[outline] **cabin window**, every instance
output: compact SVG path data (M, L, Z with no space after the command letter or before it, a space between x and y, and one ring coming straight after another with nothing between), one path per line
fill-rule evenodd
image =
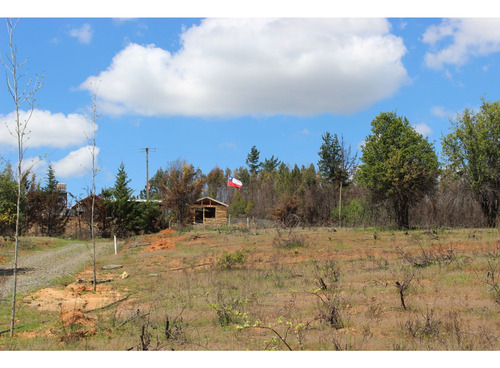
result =
M205 209L205 218L215 218L216 216L216 208L214 207L208 207L206 208Z

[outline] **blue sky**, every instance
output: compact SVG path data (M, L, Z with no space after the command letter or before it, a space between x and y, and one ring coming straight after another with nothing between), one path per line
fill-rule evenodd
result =
M20 18L14 37L21 57L28 57L29 74L44 74L44 86L37 94L37 109L30 122L30 132L25 160L38 157L35 169L43 179L49 162L55 167L57 180L68 183L68 190L75 195L85 195L90 182L85 115L91 102L91 86L98 85L98 109L101 114L96 141L99 151L100 171L96 179L98 189L112 186L119 165L123 161L136 195L144 188L146 176L145 155L140 148L156 148L149 156L149 176L179 157L208 173L215 166L233 169L244 166L246 157L252 146L257 145L262 160L273 155L286 163L304 165L317 163L321 137L326 131L343 135L346 142L357 150L370 131L370 123L380 112L395 111L404 116L441 151L440 137L449 131L449 118L467 107L478 108L481 97L494 101L500 99L500 19L399 17L383 18L257 18L165 18L51 17L50 13L38 18ZM0 93L0 157L16 164L16 147L5 127L11 120L13 105L2 74ZM0 27L0 50L4 59L8 49L6 26Z

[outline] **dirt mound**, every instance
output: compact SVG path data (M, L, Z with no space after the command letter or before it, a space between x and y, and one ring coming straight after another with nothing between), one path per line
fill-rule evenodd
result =
M166 229L155 235L146 236L146 241L151 243L145 247L144 251L148 252L168 249L172 249L175 247L176 239L176 231L170 229Z
M37 333L32 336L24 336L27 338L46 335L55 335L59 336L61 341L65 341L84 338L96 333L97 320L90 312L97 309L102 308L124 299L124 295L112 289L109 284L98 284L94 293L89 272L80 273L78 281L68 285L63 289L48 288L42 289L24 298L25 302L35 308L42 311L54 311L59 312L59 317L56 325L49 330L42 333ZM118 277L115 275L102 275L108 279Z
M107 285L98 284L95 293L93 291L93 285L85 281L78 281L68 285L64 289L44 288L26 297L25 301L34 307L40 310L55 311L76 311L74 310L89 311L103 307L123 298L124 296Z
M58 321L59 327L52 328L50 332L58 335L60 341L69 341L82 339L97 333L97 324L96 319L85 314L79 309L73 310L61 310Z
M176 234L176 231L172 229L171 229L168 228L163 230L158 233L161 236L165 236L171 234Z

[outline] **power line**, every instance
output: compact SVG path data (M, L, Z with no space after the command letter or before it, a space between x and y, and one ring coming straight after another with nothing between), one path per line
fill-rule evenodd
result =
M149 152L156 152L156 148L145 147L147 148L142 148L138 151L142 152L140 153L145 152L146 154L146 199L149 200L149 191L150 187L149 182Z

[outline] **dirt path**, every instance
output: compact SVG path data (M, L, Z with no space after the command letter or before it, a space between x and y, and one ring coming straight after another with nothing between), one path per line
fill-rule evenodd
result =
M68 245L57 249L41 251L31 254L18 257L18 264L17 293L48 286L51 281L64 276L71 275L80 268L85 265L91 265L92 259L92 245L79 243ZM12 266L3 265L0 269L0 300L4 300L8 299L12 292ZM112 242L96 244L96 257L106 254L111 254L114 250Z

